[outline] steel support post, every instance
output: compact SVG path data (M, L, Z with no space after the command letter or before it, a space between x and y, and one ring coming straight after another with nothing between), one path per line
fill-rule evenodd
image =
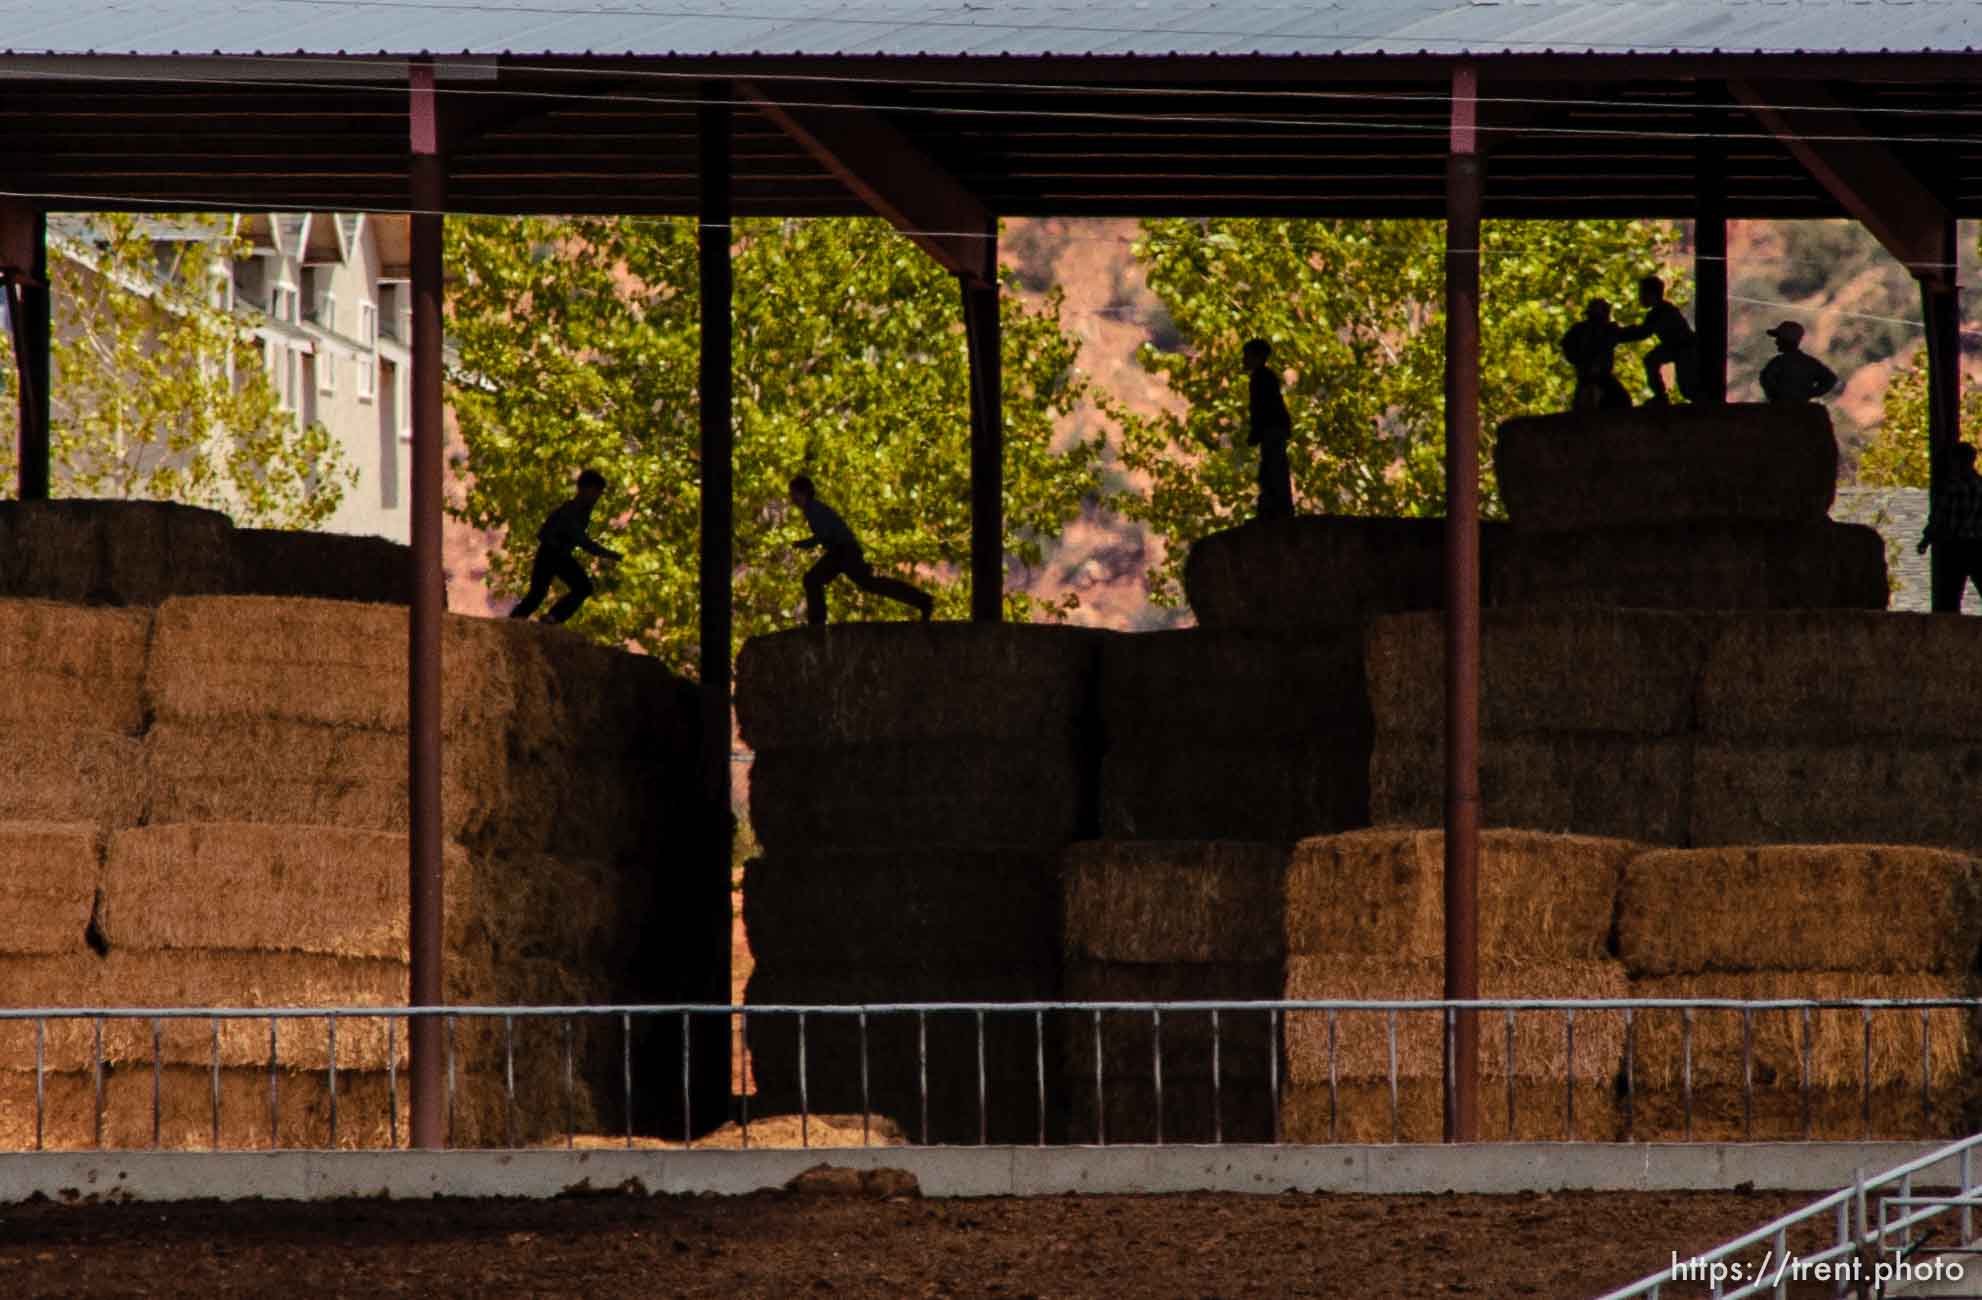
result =
M1005 572L1003 528L1003 488L1004 434L1002 416L1001 326L999 315L999 290L994 278L990 283L961 278L968 355L971 414L971 618L978 623L1002 621ZM995 250L989 260L995 273ZM995 248L995 228L989 236Z
M41 210L19 207L0 215L9 227L4 240L18 266L8 266L6 306L17 377L17 497L22 500L47 500L51 491L49 423L50 402L51 299L47 282L46 215Z
M1695 309L1700 398L1703 403L1718 404L1727 401L1728 375L1728 289L1725 144L1719 137L1704 130L1697 155L1694 243Z
M1478 777L1480 636L1479 477L1479 300L1481 219L1484 171L1477 133L1478 70L1464 63L1455 69L1452 83L1450 155L1447 168L1445 417L1447 518L1445 538L1446 622L1445 724L1446 764L1444 859L1445 949L1444 997L1457 1000L1478 998L1477 929L1477 876L1480 811ZM1444 1133L1447 1142L1470 1142L1478 1139L1478 1013L1459 1012L1446 1039Z
M411 557L413 576L409 629L410 912L410 1006L437 1007L444 1003L441 679L441 638L444 604L442 549L443 452L443 253L444 161L439 152L433 69L428 65L416 67L411 74L411 257L412 309L411 408ZM412 1017L410 1028L411 1146L441 1148L448 1140L443 1020L432 1015Z
M1930 498L1939 493L1949 469L1949 450L1960 438L1960 403L1961 371L1957 233L1954 219L1944 222L1939 274L1919 274L1928 363L1928 387ZM1944 561L1939 546L1930 553L1931 588L1935 612L1960 612L1961 588L1946 592L1940 577Z
M733 413L732 86L719 83L704 86L699 111L699 394L701 494L700 501L699 614L700 678L703 705L702 746L703 805L709 829L705 861L695 865L685 891L693 919L693 981L703 1001L725 1003L730 1000L732 812L731 752L732 730ZM726 1017L705 1017L689 1032L699 1070L690 1091L716 1095L697 1112L728 1106L730 1028Z

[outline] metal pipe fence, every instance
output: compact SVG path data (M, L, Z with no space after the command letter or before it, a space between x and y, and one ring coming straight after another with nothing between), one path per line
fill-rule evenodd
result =
M110 1084L128 1104L132 1075L149 1072L149 1117L124 1104L113 1145L186 1145L183 1117L167 1142L167 1071L182 1111L189 1071L206 1071L206 1142L217 1150L231 1133L234 1146L402 1145L402 1054L415 1020L441 1022L449 1136L458 1141L466 1089L501 1112L472 1136L473 1145L508 1147L609 1137L626 1145L665 1129L694 1145L696 1025L725 1017L732 1058L748 1051L760 1093L739 1092L731 1116L746 1148L767 1104L798 1119L799 1144L809 1146L819 1115L859 1112L862 1145L872 1142L885 1113L913 1144L1283 1142L1282 1105L1296 1080L1325 1106L1326 1121L1307 1124L1305 1141L1349 1141L1344 1116L1353 1036L1361 1095L1387 1099L1388 1134L1362 1128L1354 1140L1404 1140L1404 1088L1426 1077L1403 1066L1408 1052L1455 1038L1461 1016L1476 1016L1500 1086L1481 1098L1483 1139L1517 1137L1523 1099L1560 1115L1539 1138L1617 1140L1578 1114L1577 1081L1596 1078L1618 1105L1623 1140L1641 1138L1640 1107L1650 1096L1679 1111L1679 1138L1694 1139L1699 1067L1740 1080L1740 1138L1755 1136L1757 1095L1800 1101L1800 1135L1816 1137L1815 1022L1825 1016L1857 1024L1859 1132L1828 1135L1875 1137L1874 1101L1896 1085L1873 1078L1875 1022L1885 1058L1899 1034L1918 1041L1917 1093L1923 1125L1935 1120L1934 1011L1960 1013L1963 1039L1973 1032L1982 999L1731 1000L1656 999L908 1002L831 1006L773 1005L458 1006L424 1012L373 1007L0 1009L0 1036L33 1034L33 1140L13 1139L24 1150L47 1146L53 1081L81 1092L90 1132L61 1144L104 1147ZM1651 1018L1663 1016L1667 1070L1675 1017L1679 1060L1669 1086L1646 1087L1638 1042ZM1765 1020L1797 1053L1796 1079L1757 1079L1757 1028ZM309 1138L285 1142L284 1089L309 1088ZM251 1072L266 1077L265 1114L239 1119L240 1083ZM1731 1055L1702 1055L1701 1025L1716 1026ZM1550 1080L1523 1073L1522 1060L1544 1051ZM1593 1035L1614 1046L1586 1061ZM1189 1122L1165 1123L1182 1106Z

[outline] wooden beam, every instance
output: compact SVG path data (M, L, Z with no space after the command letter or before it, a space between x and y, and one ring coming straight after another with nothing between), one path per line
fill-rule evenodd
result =
M1954 270L1944 262L1941 246L1942 231L1951 214L1946 204L1871 135L1852 114L1814 84L1735 80L1728 83L1731 94L1774 134L1820 184L1918 278L1936 283L1952 283Z
M819 84L796 88L780 97L744 81L738 90L872 208L921 247L944 268L978 285L995 283L994 216L972 192L875 111L844 93Z

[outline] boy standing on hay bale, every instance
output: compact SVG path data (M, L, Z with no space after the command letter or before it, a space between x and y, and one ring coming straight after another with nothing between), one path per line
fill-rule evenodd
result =
M587 469L579 474L575 496L552 512L537 532L539 546L533 561L529 589L508 617L527 620L547 597L553 580L561 580L568 589L545 616L548 622L560 624L568 620L594 591L594 583L572 553L577 548L613 562L623 558L620 552L591 540L588 531L591 514L604 492L607 480L597 470Z
M1639 301L1646 314L1638 325L1621 328L1618 338L1622 342L1634 342L1655 336L1659 342L1644 358L1645 374L1652 393L1648 405L1663 405L1669 402L1662 369L1668 363L1673 365L1675 382L1682 396L1689 402L1698 401L1697 343L1692 327L1680 310L1665 298L1663 281L1657 276L1646 276L1638 282Z
M1622 338L1622 329L1612 320L1610 303L1603 299L1593 299L1587 306L1584 318L1566 332L1560 343L1563 354L1576 371L1577 381L1571 408L1575 411L1630 409L1632 403L1629 395L1614 374L1615 350Z
M833 578L844 574L859 588L911 606L919 611L922 622L931 620L934 598L905 581L874 575L854 534L836 511L817 499L815 487L808 476L800 474L789 482L789 500L801 511L813 535L796 543L799 548L823 547L826 554L809 568L803 579L809 625L822 626L827 623L826 586Z
M1976 446L1965 441L1954 443L1948 452L1947 479L1932 499L1928 523L1916 549L1924 555L1931 544L1936 549L1932 577L1931 609L1937 613L1961 613L1966 587L1972 582L1982 596L1982 476L1976 472Z
M1294 513L1287 446L1291 433L1291 418L1281 393L1281 377L1267 366L1272 346L1264 339L1254 338L1243 346L1243 360L1249 379L1249 445L1259 447L1257 517L1261 520L1291 518Z

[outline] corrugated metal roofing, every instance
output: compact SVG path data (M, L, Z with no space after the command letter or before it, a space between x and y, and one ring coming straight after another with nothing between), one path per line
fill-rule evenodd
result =
M1266 3L1226 0L942 0L485 0L63 0L0 0L0 44L15 55L454 54L716 56L781 55L1091 56L1580 53L1954 53L1982 46L1982 0L1349 0Z

